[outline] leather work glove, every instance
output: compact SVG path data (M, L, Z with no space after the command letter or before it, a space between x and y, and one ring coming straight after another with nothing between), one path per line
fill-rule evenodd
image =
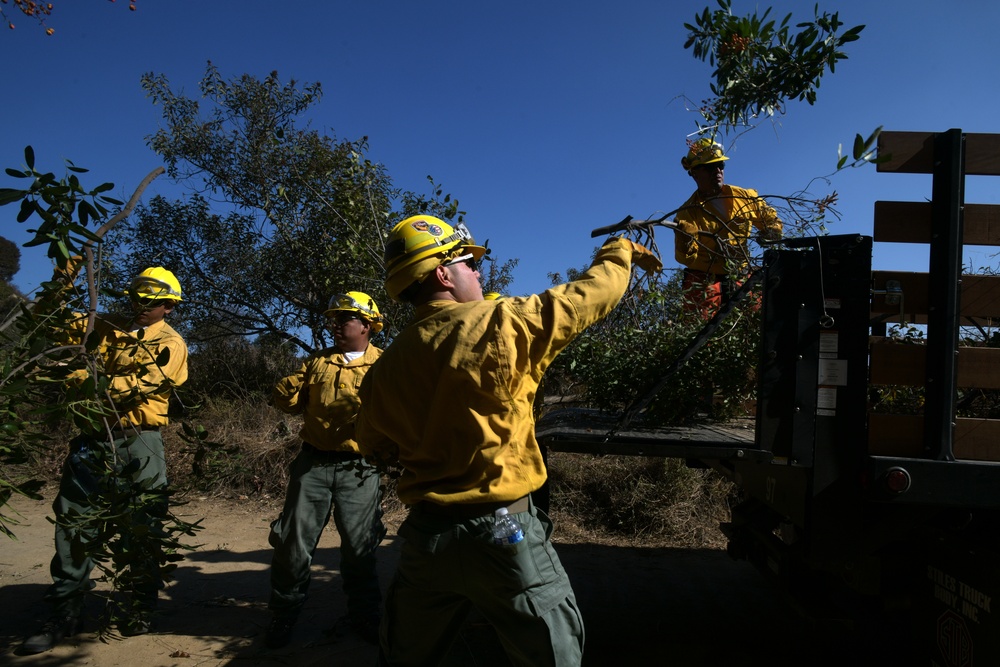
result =
M636 243L629 240L632 252L632 263L648 273L658 272L662 270L662 263L658 257L651 251L642 245Z
M678 220L674 222L677 233L678 231L692 238L696 236L698 232L698 227L694 222L682 220Z

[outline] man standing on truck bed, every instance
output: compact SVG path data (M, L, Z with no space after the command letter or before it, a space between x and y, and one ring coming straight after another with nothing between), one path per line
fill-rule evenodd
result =
M265 640L267 648L279 648L289 643L294 625L303 606L310 581L310 568L315 549L332 512L341 541L341 573L351 627L365 640L377 644L381 596L376 570L375 551L386 533L382 522L380 478L377 470L362 460L355 438L355 418L359 407L358 390L363 378L383 351L370 343L370 337L382 330L382 319L374 301L367 294L354 291L332 297L326 313L336 346L313 354L296 373L282 379L273 390L274 405L286 413L304 414L301 451L291 465L285 503L280 516L272 523L269 541L274 548L271 571L271 593L269 607L274 615Z
M363 381L356 436L362 452L371 459L403 467L396 491L410 511L398 534L405 539L397 572L388 590L381 630L379 665L437 665L446 654L470 609L476 608L493 624L513 665L529 667L580 665L584 643L583 623L570 582L549 539L553 528L548 517L529 498L548 477L534 433L532 402L543 373L558 353L587 327L605 317L620 300L629 283L632 264L659 271L660 261L643 247L624 239L610 239L598 252L590 268L576 280L534 296L484 300L477 263L485 255L463 223L453 226L432 216L418 215L398 223L388 237L385 250L386 288L392 298L414 304L415 314ZM522 528L501 544L494 543L494 518L507 512Z
M721 146L708 137L691 142L687 155L681 159L682 166L695 181L697 189L678 211L675 220L675 259L684 266L683 291L685 312L697 312L705 319L710 318L732 291L733 273L745 268L749 261L747 243L752 227L756 227L766 240L778 240L781 235L782 225L775 211L753 190L724 184L725 155Z

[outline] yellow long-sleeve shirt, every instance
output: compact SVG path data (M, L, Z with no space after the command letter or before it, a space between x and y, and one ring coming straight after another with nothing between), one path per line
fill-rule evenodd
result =
M158 427L168 424L168 405L173 387L182 385L188 378L188 349L180 335L163 320L138 331L123 330L128 323L117 318L101 317L95 321L95 330L101 337L98 351L104 361L104 371L110 380L108 393L114 410L120 415L119 425L123 427Z
M357 394L363 378L382 353L381 349L369 344L363 355L351 362L346 361L343 354L334 347L323 350L308 358L296 373L282 379L275 387L272 394L275 406L288 414L304 414L304 424L300 432L301 438L318 449L329 451L359 452L354 436L355 417L361 404Z
M513 501L541 487L547 475L535 437L532 404L542 375L557 354L587 327L605 317L618 303L629 283L633 246L627 241L614 238L599 250L591 267L576 280L529 297L473 302L432 301L417 307L414 319L397 337L362 382L356 436L363 454L385 461L398 462L404 469L397 486L398 497L407 505L426 500L441 504Z
M746 264L746 244L751 232L751 227L755 227L769 237L779 237L782 227L775 210L759 197L755 190L723 185L721 191L717 196L705 199L696 192L687 200L675 218L679 228L675 231L675 257L678 262L688 268L714 274L727 275L732 267L726 260L732 261L738 267Z

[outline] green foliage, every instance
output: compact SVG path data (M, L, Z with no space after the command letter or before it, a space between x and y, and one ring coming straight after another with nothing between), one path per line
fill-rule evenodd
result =
M42 172L35 169L34 150L29 146L25 148L25 166L21 169L6 168L6 175L29 182L25 188L0 188L0 206L16 203L20 204L16 219L18 223L23 223L36 216L41 220L37 228L28 230L35 237L23 245L27 247L48 245L47 255L61 268L66 268L72 254L81 254L83 247L99 242L100 238L90 227L107 218L112 207L121 206L122 202L102 194L113 189L113 183L104 183L88 190L82 184L78 175L88 172L67 160L67 175L59 179L51 172Z
M878 126L866 139L860 134L856 134L850 155L843 154L842 146L838 146L838 161L836 166L837 170L862 166L869 163L874 164L884 163L892 158L891 154L885 153L876 156L877 146L876 142L882 130L882 126Z
M744 17L732 15L731 0L717 0L719 9L710 12L707 7L695 19L694 24L684 23L689 35L683 47L691 49L695 57L715 67L710 88L714 96L703 103L701 112L709 126L727 128L749 125L757 118L783 114L790 99L815 103L821 80L827 69L833 74L837 62L847 58L843 46L857 40L865 26L861 25L839 32L844 25L837 13L821 13L814 7L814 20L795 24L799 31L792 32L790 13L779 22L768 18L772 8Z
M578 337L556 360L549 372L552 377L546 379L546 391L550 396L554 386L582 388L589 404L609 412L620 413L657 383L664 373L687 348L705 324L697 315L683 312L681 302L680 273L665 282L658 282L627 294L621 305L605 320ZM677 372L646 409L644 418L651 424L674 424L687 421L700 413L716 420L746 415L747 403L753 396L756 378L754 374L759 346L759 312L752 301L732 313L712 338Z

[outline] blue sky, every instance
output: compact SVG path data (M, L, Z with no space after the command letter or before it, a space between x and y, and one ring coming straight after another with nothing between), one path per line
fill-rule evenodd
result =
M0 108L0 167L20 167L25 144L34 146L38 166L60 172L65 158L92 170L87 183L113 182L124 199L159 162L144 140L160 126L160 109L145 98L138 82L144 72L160 73L192 97L210 59L227 79L247 72L260 78L277 69L281 79L323 83L324 97L312 116L313 126L343 140L369 136L372 159L383 163L399 187L426 193L428 174L459 199L471 230L502 258L520 258L512 293L538 292L549 286L548 273L585 265L595 244L588 231L631 215L641 218L678 207L694 188L679 165L687 135L696 129L697 116L681 100L707 97L711 68L683 49L686 22L710 2L608 1L479 3L466 0L278 3L255 0L191 2L140 0L132 13L124 0L55 0L52 37L14 12L17 28L0 33L0 52L5 63L4 102ZM822 10L839 11L845 26L868 25L835 73L824 77L816 106L794 103L786 116L744 135L731 148L726 181L779 196L807 189L818 196L836 189L843 220L830 226L830 233L870 233L875 200L921 200L930 196L930 176L879 174L871 167L839 174L828 184L811 180L834 171L838 146L881 125L890 130L1000 132L995 75L1000 4L992 0L961 0L949 6L927 0L847 0L821 3ZM907 246L884 246L875 248L876 267L924 271L927 256ZM14 283L27 292L51 274L45 255L22 248L22 268ZM967 202L998 203L1000 190L982 176L967 181ZM29 236L11 207L0 209L0 234L21 245ZM811 20L813 2L772 2L774 16ZM177 196L179 189L162 176L146 193ZM995 264L989 251L969 250L971 264ZM666 232L658 238L669 268L671 239ZM734 0L734 13L749 14L757 4ZM0 187L12 187L14 180L0 174Z

